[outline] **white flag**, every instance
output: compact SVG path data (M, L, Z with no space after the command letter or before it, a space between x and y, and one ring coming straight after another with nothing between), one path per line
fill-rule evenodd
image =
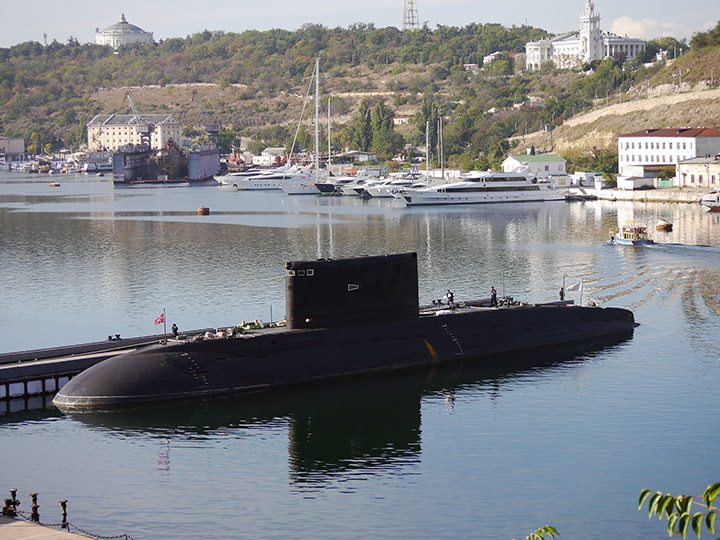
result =
M583 282L581 281L569 286L567 289L569 291L578 291L582 290Z

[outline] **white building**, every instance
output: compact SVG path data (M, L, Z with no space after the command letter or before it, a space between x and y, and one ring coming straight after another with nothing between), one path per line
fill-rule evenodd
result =
M645 40L617 36L609 32L605 33L600 28L600 15L594 11L594 4L593 0L587 0L585 10L580 17L580 31L560 35L526 44L526 70L538 70L545 62L553 61L557 68L573 68L585 63L612 57L617 53L624 53L626 60L633 60L645 47Z
M680 129L651 129L620 135L618 139L618 171L620 176L629 177L656 177L660 170L669 166L676 166L679 162L698 157L714 156L720 152L720 129L702 128L684 128Z
M267 147L262 152L260 156L255 156L253 159L253 163L257 165L269 166L270 165L277 165L281 163L285 160L286 151L284 147Z
M170 114L163 113L159 114L142 114L139 120L134 114L113 115L96 115L87 125L89 151L109 150L114 151L127 144L141 144L142 133L147 126L151 126L150 141L151 148L164 148L170 140L174 141L178 146L182 145L182 135L181 126Z
M502 162L503 172L528 172L540 179L546 179L551 176L566 175L566 160L554 154L540 154L538 155L523 155L509 156Z
M96 44L101 45L108 45L116 49L120 46L138 42L145 43L154 43L152 32L146 32L137 26L129 24L126 20L123 13L119 22L108 27L101 31L96 28Z

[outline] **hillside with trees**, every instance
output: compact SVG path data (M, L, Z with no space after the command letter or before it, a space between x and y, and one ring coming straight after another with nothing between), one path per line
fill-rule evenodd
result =
M85 124L97 113L130 113L125 94L129 91L141 112L171 112L183 125L186 138L202 138L203 115L192 96L196 90L215 121L223 124L220 141L224 152L241 145L255 152L265 146L289 146L305 102L315 57L321 58L321 88L324 123L329 101L333 147L375 151L384 160L402 151L406 144L424 145L426 124L432 149L436 147L438 119L442 117L445 162L449 166L471 169L497 167L509 151L519 151L526 134L542 131L546 125L563 126L579 115L620 100L640 97L640 89L677 85L678 72L690 88L710 79L720 56L719 27L691 39L692 49L671 37L649 42L644 55L630 63L621 56L583 66L581 70L557 70L549 63L539 72L524 72L524 43L547 36L546 31L528 26L506 28L497 24L471 24L461 28L440 26L408 32L357 23L346 29L307 25L298 30L247 31L239 34L207 31L154 44L136 44L118 49L72 41L45 46L31 41L0 51L0 134L24 137L29 150L76 148L86 142ZM300 132L299 142L304 148L313 145L308 126ZM412 117L409 123L396 127L391 119L399 114ZM659 51L665 51L666 59L649 65ZM484 56L499 51L492 62L483 66Z

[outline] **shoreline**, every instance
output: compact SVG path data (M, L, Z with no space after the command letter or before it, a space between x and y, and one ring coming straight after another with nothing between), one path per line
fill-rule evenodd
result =
M683 188L674 187L670 188L659 188L644 190L634 190L630 191L616 188L610 189L594 190L598 200L642 202L662 202L699 204L704 194L708 193L708 188L703 189L699 188ZM589 194L593 190L587 190Z

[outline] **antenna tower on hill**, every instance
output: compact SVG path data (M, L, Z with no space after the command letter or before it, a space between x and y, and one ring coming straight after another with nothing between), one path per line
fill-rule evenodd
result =
M419 24L418 11L416 5L415 0L404 0L404 9L402 29L403 31L408 30L415 30L419 29Z

